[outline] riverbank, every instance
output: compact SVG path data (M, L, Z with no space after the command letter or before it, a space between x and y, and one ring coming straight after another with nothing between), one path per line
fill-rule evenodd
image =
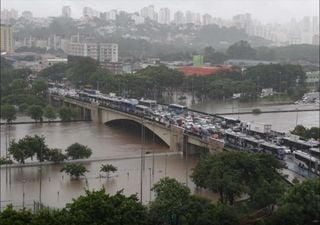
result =
M11 168L35 167L37 166L58 165L70 164L83 163L97 162L106 161L127 160L130 159L139 159L141 158L141 154L137 155L136 153L135 155L121 156L100 157L92 157L87 159L67 160L60 162L56 162L46 161L41 163L39 162L28 162L24 164L15 163L13 164L8 164L0 165L0 169ZM180 152L174 152L156 153L154 154L150 152L144 154L144 158L149 158L163 156L181 155L184 153Z
M261 110L258 112L249 111L239 112L223 113L219 113L215 114L220 116L223 115L230 115L247 114L255 114L272 113L279 113L296 112L307 112L316 111L320 111L319 107L314 109L298 109L282 110L277 110L263 111ZM259 109L258 107L257 109Z
M65 123L82 122L88 122L92 120L72 120L68 121L58 120L54 120L52 121L40 121L42 122L34 121L22 121L6 123L7 122L1 122L0 125L11 125L28 124L44 124L61 123Z

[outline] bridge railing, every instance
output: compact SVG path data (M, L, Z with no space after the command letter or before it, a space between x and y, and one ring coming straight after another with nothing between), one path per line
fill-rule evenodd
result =
M130 115L135 116L148 121L153 122L166 127L170 128L171 125L170 120L167 120L168 123L162 122L159 120L157 120L151 116L147 114L137 113L129 110L125 110L120 107L113 107L113 106L101 103L98 103L98 106L114 110L119 112L123 112ZM200 134L197 132L190 131L183 128L185 133L189 135L191 135L195 137L200 138L203 140L205 140L210 137L209 136ZM79 101L83 101L89 103L95 102L88 99L76 97L75 96L65 95L64 97L72 99ZM188 109L189 111L198 113L203 115L210 116L218 118L224 118L213 114L212 114L191 109ZM158 105L165 106L169 106L166 104L160 104Z

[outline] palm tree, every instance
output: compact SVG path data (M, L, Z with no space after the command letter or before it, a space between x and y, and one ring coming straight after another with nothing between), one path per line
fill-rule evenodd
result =
M102 164L100 170L100 172L105 172L107 175L107 177L108 179L111 171L113 173L117 171L117 167L114 166L110 164L105 164L107 165Z

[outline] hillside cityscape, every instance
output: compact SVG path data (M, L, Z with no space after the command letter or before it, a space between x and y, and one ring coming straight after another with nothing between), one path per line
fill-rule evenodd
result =
M183 6L181 0L149 0L118 0L124 7L113 7L113 1L88 0L29 0L31 5L22 0L2 0L1 5L0 72L0 225L7 225L249 225L307 225L320 224L320 115L320 72L319 19L309 7L319 8L319 2L311 0L307 4L300 0L260 0L259 7L256 2L245 0L224 0L226 5L219 7L219 1L189 0ZM285 21L276 20L283 11L276 8L293 10ZM239 14L219 16L226 6ZM261 8L264 4L269 20L263 20ZM306 4L305 10L299 9L297 3ZM54 9L40 12L46 6ZM247 7L245 12L241 4Z

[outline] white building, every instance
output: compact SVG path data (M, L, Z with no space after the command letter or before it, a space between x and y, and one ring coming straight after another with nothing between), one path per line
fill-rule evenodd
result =
M170 22L170 12L169 8L161 8L159 11L159 15L158 22L162 24L169 24Z
M62 9L62 17L65 17L70 18L71 16L71 7L69 6L63 6Z
M23 11L21 15L24 19L29 20L33 18L33 15L31 11Z
M90 19L96 17L100 17L100 12L96 10L89 7L84 7L83 10L83 17L87 19Z
M154 6L152 5L147 6L149 7L145 7L141 9L140 13L142 17L151 19L152 20L157 21L157 18L158 16L154 9Z
M143 24L145 22L145 18L141 16L137 13L134 13L131 17L132 20L134 20L135 24Z
M185 14L181 11L178 11L174 13L174 23L179 24L183 24L185 20L184 15Z
M108 43L100 43L99 46L99 61L102 62L118 62L118 44Z
M202 25L208 25L212 23L212 16L208 14L204 14L202 17Z
M117 14L117 10L114 9L106 13L106 20L114 20L112 21L116 20Z
M16 19L14 20L18 19L18 11L17 11L13 9L9 10L6 9L2 10L1 11L1 23L7 23L12 19Z
M75 42L71 41L69 44L69 48L68 53L70 55L88 57L92 58L100 62L118 62L118 44L108 43L83 42Z

